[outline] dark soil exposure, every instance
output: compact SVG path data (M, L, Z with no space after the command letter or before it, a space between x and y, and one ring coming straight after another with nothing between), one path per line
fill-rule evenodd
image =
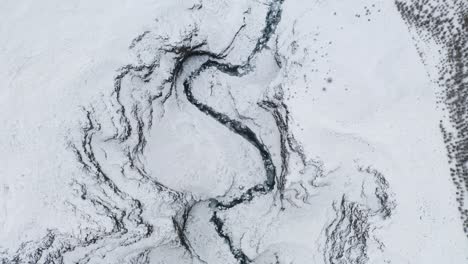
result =
M442 54L443 58L436 67L438 71L438 76L432 76L443 89L439 103L446 107L448 123L441 122L440 126L446 146L451 167L450 172L452 180L456 187L456 199L463 224L463 229L468 237L468 206L467 202L468 180L468 53L468 2L463 0L437 1L426 0L412 1L396 1L395 3L404 20L415 33L416 46L422 50L426 42L435 42L440 50L430 49L431 52ZM424 61L435 54L420 51L420 55Z

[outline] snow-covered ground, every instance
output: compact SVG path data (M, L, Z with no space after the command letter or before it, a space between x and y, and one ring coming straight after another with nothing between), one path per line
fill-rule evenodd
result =
M381 263L468 263L467 177L465 127L468 122L467 57L468 6L462 1L306 0L209 0L19 1L1 0L0 8L0 263L258 263L376 264Z

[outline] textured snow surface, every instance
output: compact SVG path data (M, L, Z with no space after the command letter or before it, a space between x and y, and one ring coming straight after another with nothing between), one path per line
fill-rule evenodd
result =
M175 264L194 263L217 264L293 264L468 263L468 3L463 0L164 0L63 1L0 0L0 263L82 263Z

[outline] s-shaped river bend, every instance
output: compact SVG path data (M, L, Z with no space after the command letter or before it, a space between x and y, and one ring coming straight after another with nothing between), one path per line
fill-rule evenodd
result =
M274 33L281 18L281 6L284 0L278 0L271 3L265 19L265 26L262 31L261 35L258 39L254 48L250 53L244 63L235 65L223 60L223 56L206 51L195 49L186 51L181 57L178 73L190 68L185 65L195 60L201 61L201 65L189 72L185 72L176 78L175 84L179 83L178 79L182 79L183 91L188 102L197 108L198 110L211 117L234 133L242 137L256 149L261 157L263 164L266 179L261 183L249 188L239 196L227 202L220 201L214 198L210 199L210 207L213 208L213 214L210 220L215 226L216 231L221 238L227 243L234 257L242 264L252 262L242 250L234 247L232 240L223 230L224 222L217 214L218 211L232 208L240 204L250 201L258 196L267 194L274 190L277 177L277 170L273 162L271 153L267 146L264 145L257 134L244 123L218 111L209 105L203 103L193 95L193 91L194 87L193 82L204 72L213 68L221 72L232 76L241 77L253 71L252 63L257 55L264 49ZM188 242L184 240L183 229L178 236L181 236L185 247L189 250ZM187 214L184 218L184 226L188 216ZM285 128L277 127L280 132ZM287 155L283 150L281 155ZM278 105L270 103L274 107ZM282 150L287 149L283 145ZM284 141L280 144L286 144Z

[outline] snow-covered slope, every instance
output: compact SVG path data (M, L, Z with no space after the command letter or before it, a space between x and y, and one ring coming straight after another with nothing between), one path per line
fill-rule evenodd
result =
M335 264L396 263L468 263L466 147L467 101L467 6L463 1L279 0L219 0L57 1L0 1L0 150L0 263L316 263Z

